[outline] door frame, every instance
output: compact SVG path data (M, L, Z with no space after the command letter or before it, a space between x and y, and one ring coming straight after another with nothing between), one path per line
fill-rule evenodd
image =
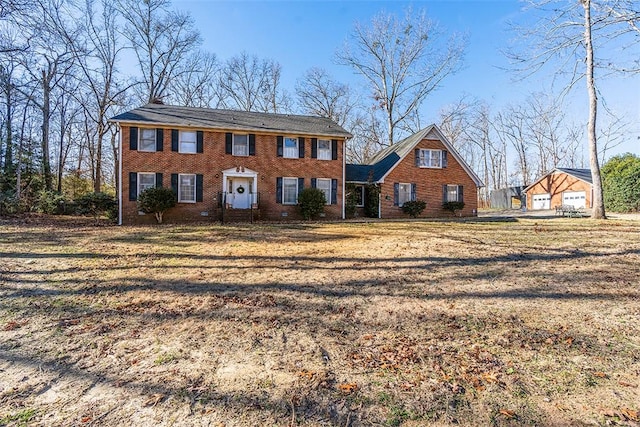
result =
M222 172L223 177L222 182L222 192L228 194L228 185L229 179L238 178L243 178L248 179L251 183L252 190L253 194L250 194L250 207L254 207L257 203L257 199L256 195L258 191L258 178L257 180L258 173L250 169L243 167L237 167L224 170Z

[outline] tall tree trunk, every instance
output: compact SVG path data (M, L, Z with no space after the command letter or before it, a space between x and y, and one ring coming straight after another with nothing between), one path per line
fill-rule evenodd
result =
M102 170L102 149L104 133L105 133L104 126L102 123L99 123L97 129L97 143L95 161L95 171L94 188L94 192L101 192Z
M593 186L592 214L591 217L595 219L606 219L598 154L596 130L597 106L597 97L594 76L594 62L592 38L591 5L591 0L582 0L582 4L584 9L585 27L584 35L585 39L586 59L586 76L587 88L589 96L589 115L587 131L589 144L590 164Z
M4 165L4 172L8 174L11 173L13 165L13 131L12 127L13 115L13 107L11 75L6 70L4 86L6 102L6 141Z
M42 138L41 142L42 156L42 167L45 183L46 190L52 190L52 177L50 161L49 146L50 111L50 94L51 90L50 85L50 80L45 70L42 70L43 97L42 110Z

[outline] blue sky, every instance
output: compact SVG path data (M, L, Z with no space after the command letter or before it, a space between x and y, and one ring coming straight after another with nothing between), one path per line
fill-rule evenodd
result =
M448 104L453 103L465 94L487 101L495 111L508 103L519 103L533 92L549 90L552 75L538 74L525 81L514 81L514 73L504 70L510 66L502 53L514 34L508 30L508 22L513 21L521 23L530 16L521 10L523 4L516 0L380 1L333 0L317 1L292 1L270 0L257 1L187 0L173 0L173 6L179 10L188 11L194 18L203 38L202 49L216 54L222 61L243 51L276 60L282 65L282 85L292 93L296 81L312 66L322 67L339 80L352 85L359 85L361 81L349 68L334 64L335 52L343 45L356 21L365 24L380 11L402 14L406 7L424 8L430 18L436 21L445 32L461 32L469 35L463 70L443 81L443 87L429 97L421 111L422 124L437 122L439 110ZM609 107L619 113L624 112L629 121L635 122L635 127L630 129L626 143L614 151L619 152L631 151L637 153L640 133L640 74L632 77L616 77L600 83L600 87ZM571 118L579 122L586 121L585 95L584 82L570 98L574 102L567 107ZM639 46L631 55L640 56Z

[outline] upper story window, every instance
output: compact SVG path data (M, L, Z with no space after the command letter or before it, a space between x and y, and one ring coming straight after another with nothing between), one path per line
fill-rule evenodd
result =
M156 173L138 173L137 181L138 185L137 194L141 194L145 189L156 187Z
M156 129L147 129L141 128L139 134L139 138L138 151L156 152Z
M197 135L196 131L179 131L179 153L197 153Z
M298 138L292 137L284 137L284 146L283 157L288 158L299 158L299 142Z
M196 174L179 174L178 181L178 202L195 203L196 201Z
M446 156L442 150L418 149L420 150L416 150L416 165L420 167L427 168L440 168L445 167L445 160Z
M249 156L249 135L245 134L233 134L232 151L233 156Z
M331 141L329 140L318 139L317 144L317 158L321 160L332 160L332 148Z

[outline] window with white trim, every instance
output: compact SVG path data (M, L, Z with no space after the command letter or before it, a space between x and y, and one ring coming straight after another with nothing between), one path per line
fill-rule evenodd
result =
M399 183L398 190L398 206L403 207L404 203L412 200L411 193L411 184L409 183Z
M316 181L316 188L320 190L324 193L325 199L325 204L329 205L331 202L331 179L317 178Z
M138 196L145 190L149 188L154 188L156 185L156 173L147 173L139 172L137 178L138 190L137 192Z
M459 200L459 186L457 185L447 185L446 190L446 200L443 202L458 202Z
M179 153L197 153L197 131L179 131Z
M179 174L178 179L178 202L189 203L196 203L196 174Z
M235 156L249 156L249 134L233 134L232 149L232 154Z
M299 158L299 143L298 138L294 137L284 137L283 144L283 158Z
M282 203L284 204L293 205L297 204L298 188L298 178L282 178Z
M329 140L317 139L317 158L321 160L332 160L332 148L331 141Z
M442 168L442 150L419 149L418 166L424 168Z
M364 207L364 193L365 187L362 185L357 185L354 187L355 197L356 207Z
M156 150L156 129L149 129L141 128L139 131L139 136L138 151L155 152Z

